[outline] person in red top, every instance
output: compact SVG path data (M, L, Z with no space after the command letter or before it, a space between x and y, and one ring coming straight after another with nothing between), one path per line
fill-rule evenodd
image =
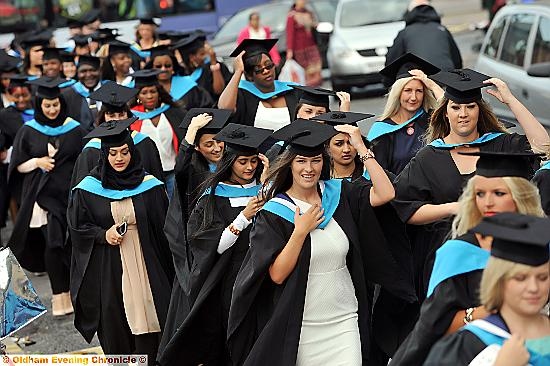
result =
M237 46L245 39L251 38L252 39L271 39L271 29L267 26L260 26L260 14L257 12L252 12L249 16L249 21L248 25L241 30L238 36L237 41ZM280 65L281 58L276 45L268 52L271 58L275 65Z
M286 33L287 39L287 52L286 56L287 60L293 59L305 69L306 75L306 85L311 86L319 86L322 82L321 72L322 66L322 59L315 40L314 32L317 22L313 13L306 8L307 0L296 0L287 17Z

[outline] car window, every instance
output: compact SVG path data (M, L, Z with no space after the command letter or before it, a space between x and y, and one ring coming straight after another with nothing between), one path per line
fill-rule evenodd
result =
M489 57L496 58L498 54L498 51L505 24L506 17L502 17L497 20L496 25L492 29L491 33L490 33L488 42L484 52Z
M546 62L550 62L550 19L545 17L541 17L537 31L533 48L532 64Z
M522 67L524 64L525 55L527 48L529 34L535 18L535 16L531 14L517 14L510 17L509 25L503 42L500 60Z
M337 5L339 0L318 0L310 2L310 4L314 9L319 22L325 22L334 23L335 14Z
M343 3L339 22L341 28L364 26L363 25L377 24L401 21L406 11L409 0L371 0L367 1L361 0L349 2Z

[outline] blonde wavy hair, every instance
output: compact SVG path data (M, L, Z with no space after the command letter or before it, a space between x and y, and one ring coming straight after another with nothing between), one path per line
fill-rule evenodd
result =
M519 273L523 273L530 270L532 267L527 265L514 262L494 257L490 257L486 267L483 272L480 288L480 299L485 308L489 312L495 312L501 309L504 299L504 286L506 281ZM546 304L549 302L547 297Z
M538 188L528 180L520 177L502 177L511 194L517 209L517 213L541 217L545 217L541 204L539 192ZM476 201L475 186L476 176L474 176L468 182L462 194L459 199L459 210L452 223L452 239L462 235L481 222L482 216L476 205Z
M388 94L388 98L383 112L379 119L380 120L384 120L392 117L398 113L401 107L400 98L401 94L407 83L415 79L412 77L407 77L405 78L397 79L392 86ZM429 111L435 109L437 105L437 101L431 90L429 90L423 82L419 80L423 85L424 92L422 108L426 111Z

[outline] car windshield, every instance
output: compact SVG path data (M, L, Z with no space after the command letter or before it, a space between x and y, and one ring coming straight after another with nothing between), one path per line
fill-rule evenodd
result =
M338 5L338 0L318 0L316 1L311 1L309 4L314 8L319 22L325 22L334 23L334 19L337 5Z
M401 21L406 11L409 0L357 0L343 3L339 21L339 26L343 28L348 28L361 26L365 25L385 23Z

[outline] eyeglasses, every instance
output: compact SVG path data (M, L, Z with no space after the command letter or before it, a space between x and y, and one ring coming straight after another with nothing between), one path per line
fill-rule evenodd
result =
M161 69L164 65L164 68L171 68L174 66L171 64L167 64L161 65L163 64L156 64L158 65L153 65L153 68L157 69Z
M272 70L275 66L275 64L273 63L271 63L264 66L265 67L256 68L253 70L256 75L263 73L266 70Z

